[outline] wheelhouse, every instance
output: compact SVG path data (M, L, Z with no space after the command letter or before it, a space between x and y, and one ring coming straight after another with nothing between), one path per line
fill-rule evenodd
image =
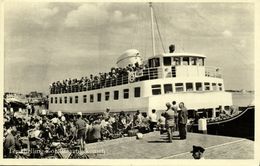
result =
M188 66L186 65L195 66L204 66L205 64L205 60L206 56L198 54L184 53L169 53L165 54L162 54L152 57L148 59L148 64L149 68L159 67L176 66L183 65Z

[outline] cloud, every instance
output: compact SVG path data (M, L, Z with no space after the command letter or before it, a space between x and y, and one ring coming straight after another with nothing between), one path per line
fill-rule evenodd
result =
M41 26L46 27L49 25L48 19L52 17L58 13L59 11L58 7L49 7L49 4L47 3L22 3L16 2L18 3L6 3L5 10L5 21L8 23L15 23L18 21L23 21L23 23L30 24L36 24Z
M233 35L233 33L231 31L227 30L226 30L222 32L222 35L225 37L232 37Z
M40 90L48 90L48 84L52 81L70 77L78 77L102 71L109 71L110 67L115 65L115 59L125 50L131 48L136 48L144 55L151 55L150 23L150 16L148 4L138 3L31 3L10 3L6 2L5 7L5 89L30 90L33 88ZM166 46L170 43L175 42L178 48L183 47L189 52L195 52L202 53L208 56L208 65L221 64L224 69L232 71L232 67L228 68L239 51L247 57L246 63L253 63L254 29L253 7L244 7L244 3L237 8L233 9L229 6L238 6L224 3L223 5L208 3L157 3L154 7L164 44ZM222 55L225 59L225 63L222 62L218 55ZM233 41L235 48L229 46L231 41ZM235 73L227 73L227 78ZM245 75L241 69L240 75ZM156 31L156 40L159 39ZM161 46L158 41L156 46ZM230 79L229 82L236 82ZM247 87L246 82L243 86Z
M120 10L109 11L109 5L111 5L112 4L94 3L88 3L80 6L75 10L73 10L68 13L64 23L66 27L90 27L88 28L99 26L110 24L110 25L118 23L133 21L137 20L138 18L135 14L131 13L125 14Z
M106 19L107 21L108 16L107 9L106 11L106 6L102 4L91 3L87 3L80 6L75 10L70 11L67 15L66 19L65 20L65 26L70 27L78 27L84 25L88 27L92 27L98 25L103 24Z
M246 47L246 41L242 39L242 41L241 39L239 45L240 43L240 47Z
M138 17L134 14L130 14L124 17L122 12L119 10L115 10L117 11L114 11L112 19L113 21L119 23L123 22L134 21L138 19Z
M57 7L51 9L49 8L39 8L38 12L34 13L36 14L31 17L32 21L33 21L38 24L41 25L45 26L45 27L49 25L48 21L47 23L46 20L47 19L53 16L59 12L57 11L59 11Z

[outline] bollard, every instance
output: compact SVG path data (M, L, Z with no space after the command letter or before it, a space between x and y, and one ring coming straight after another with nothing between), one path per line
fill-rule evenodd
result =
M199 133L207 134L207 120L204 118L200 119L199 118L198 125L198 129Z

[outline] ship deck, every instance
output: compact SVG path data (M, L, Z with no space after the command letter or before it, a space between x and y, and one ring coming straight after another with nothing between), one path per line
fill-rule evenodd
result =
M156 131L157 132L149 133L144 135L143 139L138 140L134 137L128 137L105 141L86 145L86 149L90 152L103 150L106 153L102 154L98 154L95 158L104 159L192 159L191 151L193 145L198 145L204 147L205 149L204 155L205 159L254 159L254 141L242 138L228 137L224 136L208 135L193 133L188 133L186 140L181 140L176 136L174 138L172 143L168 143L167 140L166 134L160 135L160 133ZM175 135L179 134L176 131Z

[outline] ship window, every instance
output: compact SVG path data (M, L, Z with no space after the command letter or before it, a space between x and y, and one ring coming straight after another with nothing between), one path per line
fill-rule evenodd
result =
M196 82L195 86L196 84L196 91L202 91L202 83L198 82Z
M173 91L172 86L172 84L164 84L164 92L165 94L170 93L174 92Z
M186 91L193 91L193 83L186 83Z
M70 97L70 103L73 103L73 99L74 98Z
M159 67L160 65L160 59L158 58L152 58L154 59L149 59L149 67Z
M175 88L176 92L179 92L184 91L183 83L175 83Z
M213 109L206 108L208 109L204 109L202 113L203 117L206 118L212 118L213 116Z
M171 66L171 62L172 64L171 59L173 58L169 57L164 57L163 60L164 66Z
M175 66L180 65L180 57L174 57L173 60L174 65L177 65Z
M78 103L78 96L75 96L75 103Z
M185 65L189 65L189 57L183 57L183 58L182 62L183 60L182 64Z
M57 103L57 97L55 97L55 103Z
M161 85L157 84L156 85L152 85L152 94L155 95L160 95L161 93Z
M217 115L214 116L219 117L220 116L220 112L216 112L215 114Z
M124 89L123 92L124 99L130 98L129 97L129 89Z
M154 61L154 67L159 67L160 65L160 59L159 58L155 58Z
M204 66L204 58L198 58L198 61L197 62L199 66Z
M94 95L92 93L90 96L90 102L93 102L94 100Z
M83 103L86 103L87 101L87 95L83 95Z
M208 112L208 118L212 118L213 116L213 109L209 109Z
M206 82L204 83L205 91L209 91L210 89L210 83L208 82Z
M140 97L141 96L140 87L135 87L134 90L134 97Z
M59 100L60 100L60 104L62 104L62 97L60 97Z
M191 57L191 65L197 65L197 58L195 57Z
M217 91L217 88L216 83L212 83L212 89L213 91Z
M101 93L98 93L97 96L97 101L100 102L101 100Z
M51 97L51 101L49 102L53 103L53 97Z
M114 100L118 100L119 98L119 91L114 91Z
M66 105L67 101L67 97L64 97L64 102Z
M219 89L221 92L223 90L222 85L222 83L218 83Z
M109 92L105 92L105 100L108 101L109 99L110 93Z

